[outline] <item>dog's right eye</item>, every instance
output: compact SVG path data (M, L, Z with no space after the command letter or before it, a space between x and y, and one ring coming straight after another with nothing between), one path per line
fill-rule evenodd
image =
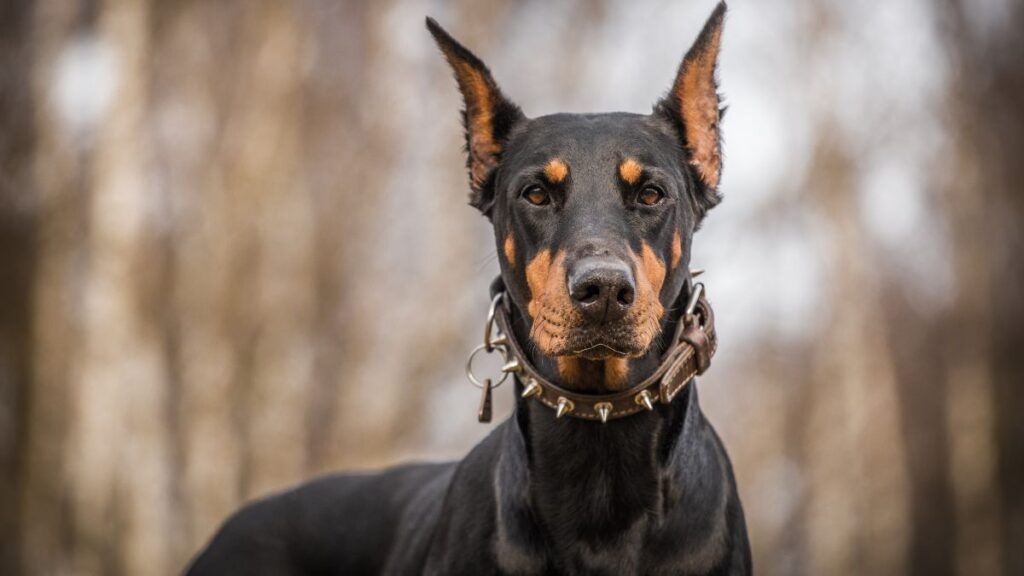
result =
M522 196L525 199L531 204L537 206L541 206L549 204L551 200L550 194L541 187L537 185L534 185L527 188L523 191Z

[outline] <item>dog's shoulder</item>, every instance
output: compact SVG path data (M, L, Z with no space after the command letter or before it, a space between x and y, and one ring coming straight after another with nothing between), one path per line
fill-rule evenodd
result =
M647 559L663 568L680 573L717 574L749 574L751 565L750 552L744 515L731 462L719 434L700 408L696 383L692 383L684 392L688 407L685 420L681 424L680 446L673 453L670 465L674 478L666 495L675 511L663 520L663 529L649 543Z
M449 463L404 465L376 473L338 474L321 477L289 490L259 499L245 506L229 518L189 568L188 574L305 574L323 567L346 567L356 572L379 572L390 551L397 527L401 525L411 502L422 500L426 490L442 495L457 463Z
M404 553L396 545L396 552L404 555L404 562L412 561L427 574L472 574L487 573L486 567L494 566L494 552L489 543L495 533L496 523L497 480L500 468L507 465L508 459L523 456L520 437L514 416L493 429L489 435L476 445L458 465L452 476L443 499L436 506L436 522L430 532L425 546L416 549L423 551L423 555ZM402 564L403 568L387 571L386 574L407 574L412 565Z

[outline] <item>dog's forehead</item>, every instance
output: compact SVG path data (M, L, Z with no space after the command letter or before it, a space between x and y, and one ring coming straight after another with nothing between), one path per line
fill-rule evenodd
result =
M670 126L654 116L629 113L601 113L597 114L554 114L529 120L509 148L509 160L518 159L527 163L536 163L558 158L569 164L570 172L598 164L621 161L624 157L637 157L651 162L670 156L665 154L676 147L674 135Z

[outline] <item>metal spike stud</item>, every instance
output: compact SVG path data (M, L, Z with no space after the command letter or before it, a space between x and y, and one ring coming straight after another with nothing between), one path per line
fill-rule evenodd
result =
M695 269L690 269L690 274L691 278L695 278L705 273L705 269L699 268L693 268Z
M606 423L610 414L612 408L612 404L605 402L600 402L596 404L595 403L594 408L600 417L602 423Z
M637 394L634 399L637 404L644 406L647 410L652 411L654 410L653 398L648 390L644 390Z
M520 372L522 368L521 364L519 363L518 359L514 358L508 362L501 368L502 372Z
M556 414L556 418L560 418L574 409L574 405L571 401L564 397L559 397L557 403Z
M500 334L497 338L493 339L490 343L492 347L499 347L509 345L509 340L504 334Z
M535 395L539 395L542 391L542 389L538 382L534 379L530 379L520 396L523 398L528 398Z

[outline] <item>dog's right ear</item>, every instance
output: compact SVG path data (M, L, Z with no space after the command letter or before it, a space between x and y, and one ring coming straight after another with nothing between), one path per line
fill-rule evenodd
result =
M452 68L464 100L463 121L465 129L467 160L471 189L470 204L488 215L494 200L491 180L495 169L500 161L504 146L514 126L525 119L519 107L504 97L484 63L447 33L436 21L428 17L425 24Z

